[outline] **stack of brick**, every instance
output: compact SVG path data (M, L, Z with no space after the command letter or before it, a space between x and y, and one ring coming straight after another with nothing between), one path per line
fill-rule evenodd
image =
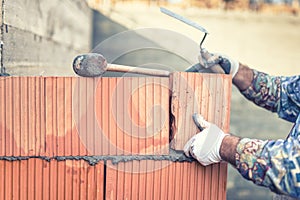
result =
M231 77L223 75L175 73L169 78L148 77L100 78L51 77L1 77L0 83L0 199L34 199L164 199L226 199L226 187L227 165L223 163L204 167L195 161L184 156L182 150L184 143L197 131L191 119L191 115L195 112L201 113L210 121L215 123L228 133L229 119L231 83Z

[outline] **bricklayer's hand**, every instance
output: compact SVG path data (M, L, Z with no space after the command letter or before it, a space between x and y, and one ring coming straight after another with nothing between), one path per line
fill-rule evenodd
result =
M198 160L202 165L206 166L211 164L220 162L221 161L221 157L219 152L221 144L225 136L229 135L230 134L225 134L222 130L215 125L208 122L200 115L198 114L194 114L193 119L198 128L202 127L202 131L199 133L195 135L188 141L184 147L184 151L187 156L191 156Z
M209 52L205 49L201 49L199 56L198 55L199 64L195 65L185 71L190 72L205 72L216 73L227 74L231 74L233 78L237 72L239 67L239 62L236 61L224 55L218 54L214 54Z
M205 49L201 49L200 54L198 57L199 63L205 68L211 68L212 71L216 73L220 73L231 74L233 78L237 72L239 67L239 62L236 61L224 55L218 54L214 54L209 52Z

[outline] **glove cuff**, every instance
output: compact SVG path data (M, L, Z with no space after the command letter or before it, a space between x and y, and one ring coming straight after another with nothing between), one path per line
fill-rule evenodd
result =
M221 155L220 154L220 150L222 143L222 142L225 137L231 135L226 133L225 134L222 130L222 134L220 134L220 136L217 142L216 148L217 147L216 151L217 153L217 157L220 163L221 160L222 161Z
M230 73L232 74L232 78L234 78L234 77L238 71L239 67L239 62L235 60L231 61L233 62L232 65L231 72Z
M210 164L217 163L221 161L222 161L222 159L220 155L220 150L223 139L229 134L223 132L223 131L213 124L212 124L211 128L215 129L215 131L217 127L218 131L219 132L214 131L209 133L212 137L213 135L216 136L210 139L212 139L216 142L212 143L205 141L204 147L206 145L211 145L212 147L207 153L206 155L201 155L202 159L200 161L198 158L198 160L202 165L206 166Z
M230 58L225 55L219 55L221 59L220 58L220 63L219 63L223 70L224 70L225 74L231 74L233 79L234 75L235 76L239 68L239 62L235 60L230 59Z

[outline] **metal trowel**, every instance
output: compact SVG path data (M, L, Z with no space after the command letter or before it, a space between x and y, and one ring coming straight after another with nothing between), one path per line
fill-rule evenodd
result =
M161 7L160 10L163 13L188 25L197 29L204 33L204 35L200 43L200 50L202 49L202 45L207 35L209 34L207 30L200 25L193 21L184 17L169 10ZM191 66L186 69L185 72L195 72L206 73L210 73L213 71L209 68L205 68L198 63L196 64Z

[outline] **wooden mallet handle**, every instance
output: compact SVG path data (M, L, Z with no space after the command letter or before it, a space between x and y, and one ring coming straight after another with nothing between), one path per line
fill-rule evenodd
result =
M112 64L108 64L106 60L101 54L93 53L87 53L89 54L85 54L77 56L74 60L73 65L73 69L78 76L89 77L95 77L100 76L106 72L107 71L123 72L126 73L126 72L140 74L155 76L159 76L166 77L170 76L170 72L165 70L152 69L135 67L122 65Z
M169 71L154 69L144 68L128 66L124 65L112 64L108 64L107 67L107 71L123 72L127 73L125 72L140 74L155 76L159 76L166 77L170 76L170 72Z

